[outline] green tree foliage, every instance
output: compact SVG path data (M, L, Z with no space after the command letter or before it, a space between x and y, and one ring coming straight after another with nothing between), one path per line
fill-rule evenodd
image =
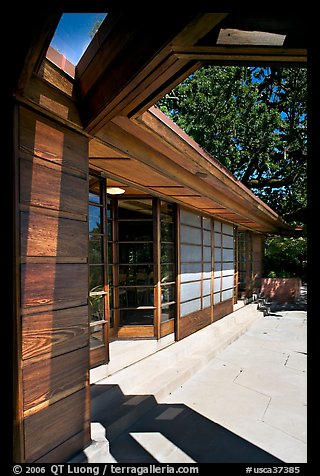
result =
M196 72L158 102L158 106L207 151L222 163L243 183L281 215L288 223L306 223L307 121L306 107L307 97L307 75L305 69L291 68L263 68L206 66Z
M268 277L301 277L304 281L306 278L306 272L307 254L306 239L303 237L296 238L292 237L269 237L266 242L264 266L265 266L265 275Z

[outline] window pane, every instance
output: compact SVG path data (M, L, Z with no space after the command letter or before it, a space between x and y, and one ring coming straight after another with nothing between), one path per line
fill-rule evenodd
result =
M103 284L104 286L104 266L102 265L93 265L89 266L89 288L90 292L94 292L102 290Z
M98 177L93 176L89 176L89 201L90 201L94 203L101 204L101 179Z
M99 237L90 236L89 243L89 263L92 264L99 264L103 263L103 238Z
M129 244L119 243L119 263L133 264L148 263L153 263L153 243L127 243Z
M110 265L108 267L108 282L111 286L113 283L113 267L114 266Z
M124 266L123 265L119 267L119 284L130 285L153 285L153 266L142 266L138 265Z
M145 287L141 288L135 287L119 287L118 291L119 293L119 308L126 308L144 306L154 306L154 291L153 287L148 287L150 288Z
M176 314L176 305L174 304L169 304L171 305L165 304L163 304L161 308L161 322L164 322L175 318Z
M176 281L175 280L175 265L173 264L162 264L161 267L161 283L170 282Z
M112 243L108 242L108 263L112 264L113 262L113 248Z
M160 215L161 221L173 221L174 215L174 210L175 206L174 204L162 201L160 201L160 210L161 208Z
M172 285L161 286L161 303L166 303L170 302L175 301L175 286L174 284Z
M134 199L130 200L118 200L118 219L146 219L151 218L153 214L152 205L152 199Z
M148 222L143 221L139 222L131 221L126 221L122 222L119 222L119 241L153 241L153 221L146 221Z
M112 241L112 222L108 221L107 224L107 237L108 241Z
M89 232L92 233L102 233L102 229L101 222L102 224L102 219L101 214L102 216L102 209L99 207L95 207L97 206L90 205L89 208Z
M161 241L168 242L173 242L174 240L174 224L169 222L161 222Z
M173 263L175 260L175 249L174 244L168 244L162 243L161 246L161 263Z
M98 325L90 328L90 334L91 332L90 339L90 349L92 349L103 346L104 344L104 334L103 330L104 326L102 325Z
M104 295L98 295L96 296L89 296L89 304L90 320L93 321L97 321L104 320L104 315L105 317L104 310Z
M202 264L200 263L182 263L181 266L181 282L200 280L202 277Z
M144 309L142 310L121 310L120 313L120 326L129 325L153 325L154 319L154 311L150 309Z
M181 261L190 262L202 262L202 248L201 246L193 245L182 244L181 247Z

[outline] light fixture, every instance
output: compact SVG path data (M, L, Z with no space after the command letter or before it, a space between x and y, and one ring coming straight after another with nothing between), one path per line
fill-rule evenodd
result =
M115 195L120 195L124 193L125 193L125 189L124 189L117 187L107 187L106 192L108 193L106 194Z

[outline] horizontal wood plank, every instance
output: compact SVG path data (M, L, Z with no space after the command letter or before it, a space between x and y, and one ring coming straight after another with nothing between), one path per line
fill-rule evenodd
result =
M81 432L88 434L89 422L89 398L88 389L85 388L51 405L39 412L26 417L24 422L25 436L25 454L26 462L33 462L51 451Z
M25 91L25 96L33 102L62 118L69 121L77 126L81 127L81 119L75 102L55 87L52 86L34 74L28 84Z
M160 324L160 337L163 337L170 334L174 332L175 319L172 319L170 321L164 322Z
M38 75L52 85L59 89L69 97L75 97L74 79L67 75L62 72L60 68L59 68L49 60L45 59L42 64L38 72Z
M125 338L146 337L154 337L154 326L122 326L124 327L119 327L117 336L119 337L117 338Z
M76 455L83 449L87 447L90 443L90 428L88 427L85 431L81 431L81 432L75 435L66 441L62 442L61 444L38 459L33 462L37 464L44 463L50 463L65 462L70 461L72 457Z
M88 266L85 264L47 264L27 263L21 265L21 302L22 312L26 309L34 307L46 306L51 305L55 309L63 309L68 307L86 305L88 296Z
M33 156L37 156L61 165L70 167L83 172L87 172L88 162L88 139L80 134L70 130L51 120L24 107L20 107L20 131L19 146L22 151L27 152Z
M72 256L87 257L88 251L88 241L87 234L88 226L86 222L43 215L35 210L28 212L21 212L20 216L21 236L21 256L58 256L65 257Z
M209 307L200 311L196 311L179 319L179 334L178 338L180 340L184 338L205 327L211 323L211 308Z
M233 312L233 301L234 300L230 299L228 300L223 302L215 305L213 307L213 322L214 322L229 314Z
M88 345L88 306L81 306L72 308L42 313L27 315L22 315L22 357L24 360L40 356L47 353L54 357Z
M47 406L68 396L86 385L88 364L89 362L89 349L88 346L69 353L51 358L43 359L34 362L26 361L23 370L23 380L24 412L33 408L38 406L42 412L43 407L41 404Z

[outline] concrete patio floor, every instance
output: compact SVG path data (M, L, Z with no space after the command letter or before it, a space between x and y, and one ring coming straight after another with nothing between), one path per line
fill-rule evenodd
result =
M93 387L93 402L92 425L98 432L102 429L109 441L105 449L88 458L88 462L146 463L152 462L169 463L215 462L290 463L303 463L307 461L307 310L278 310L265 317L256 308L256 304L249 304L210 326L98 382ZM110 413L115 412L117 403L126 409L130 408L137 412L132 422L119 411L119 415L110 423ZM106 395L110 395L114 405L107 404ZM170 385L170 372L175 371L175 378ZM225 343L220 349L217 344L220 340ZM180 369L183 361L185 368Z

